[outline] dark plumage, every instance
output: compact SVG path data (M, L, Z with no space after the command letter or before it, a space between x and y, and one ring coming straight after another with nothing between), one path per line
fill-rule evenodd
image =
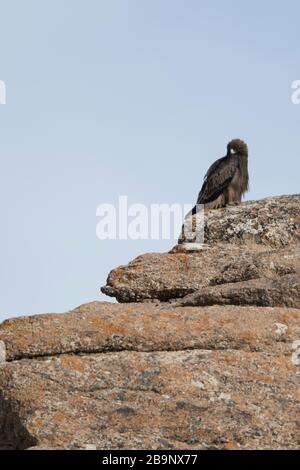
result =
M203 204L206 209L212 209L226 206L228 204L232 204L241 202L242 197L249 187L248 162L248 148L245 142L239 139L235 139L228 143L226 156L215 161L208 170L204 178L204 182L198 196L197 204ZM195 213L196 206L192 212Z

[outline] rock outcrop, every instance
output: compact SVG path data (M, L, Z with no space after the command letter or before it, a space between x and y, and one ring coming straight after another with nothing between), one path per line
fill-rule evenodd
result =
M300 195L277 197L244 203L239 206L209 211L205 217L205 243L200 251L189 251L187 240L183 239L170 253L160 254L153 253L140 256L127 265L115 269L109 274L106 286L101 289L107 295L116 297L119 302L137 302L155 299L161 301L177 300L179 305L208 305L221 304L300 307Z
M198 251L190 251L188 240L181 238L180 243L169 253L144 255L110 273L104 292L117 298L121 303L93 302L63 314L49 314L9 319L0 324L0 448L27 449L300 449L299 411L300 393L300 196L286 196L208 212L205 222L206 244Z
M1 324L0 333L3 354L0 369L0 447L5 448L95 449L212 449L297 448L300 444L298 407L300 399L299 388L297 341L300 336L300 311L295 309L220 306L206 307L165 307L139 303L127 305L94 302L80 307L66 314L39 315L8 320Z

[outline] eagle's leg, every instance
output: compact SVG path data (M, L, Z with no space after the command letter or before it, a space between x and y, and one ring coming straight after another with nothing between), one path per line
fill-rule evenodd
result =
M235 206L240 204L242 199L240 190L239 189L236 182L233 182L229 187L227 190L226 198L227 206Z

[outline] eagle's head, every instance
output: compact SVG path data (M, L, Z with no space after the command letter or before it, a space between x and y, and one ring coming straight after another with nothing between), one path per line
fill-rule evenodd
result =
M247 144L243 141L239 139L234 139L230 141L227 146L227 156L234 155L232 154L244 155L248 156L248 149Z

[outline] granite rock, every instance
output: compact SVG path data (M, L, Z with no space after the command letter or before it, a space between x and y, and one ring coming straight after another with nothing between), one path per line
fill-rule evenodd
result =
M142 304L125 305L93 302L66 313L16 318L3 322L0 327L0 339L6 350L6 361L0 365L0 444L1 448L24 449L267 449L299 449L299 367L296 344L300 337L300 310L288 308L222 306L200 307L182 307Z
M116 298L119 302L172 301L188 296L187 304L197 305L227 304L300 307L300 195L269 198L264 200L247 202L237 206L208 211L205 215L205 243L197 250L189 251L189 246L193 244L193 240L183 240L168 253L151 253L140 256L125 266L121 266L111 271L101 292Z

